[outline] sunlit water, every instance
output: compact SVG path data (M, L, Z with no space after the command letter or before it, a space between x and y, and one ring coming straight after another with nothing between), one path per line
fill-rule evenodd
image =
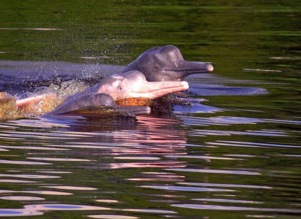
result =
M139 13L145 12L146 16L136 20L127 20L128 24L143 22L135 30L139 33L148 24L155 30L155 26L170 36L152 35L148 36L151 43L133 37L128 41L137 40L136 50L140 53L146 48L160 44L177 44L188 59L212 61L216 69L214 74L188 77L190 88L186 98L192 106L175 106L172 114L157 116L140 116L136 118L89 120L77 118L67 118L61 119L40 117L0 122L0 217L30 216L30 218L180 218L299 218L301 214L300 184L301 180L300 163L301 154L300 133L301 120L300 113L300 60L299 45L300 33L286 23L300 24L300 6L282 5L228 5L199 5L189 0L186 5L177 6L144 5ZM87 50L85 54L74 53L72 59L77 55L78 63L43 61L6 61L10 58L18 60L19 52L12 45L0 48L3 59L0 63L1 88L15 95L26 92L35 92L36 87L60 86L62 80L79 79L90 82L120 70L118 58L123 49L115 49L117 63L111 58L111 65L102 65L102 60L114 55L114 50L108 52ZM5 38L12 32L22 35L22 31L27 31L27 41L37 41L31 34L44 32L47 40L56 36L54 32L64 33L66 27L52 25L36 27L3 23L0 32ZM123 44L123 34L115 30L117 23L106 23L116 35L116 44ZM32 60L31 53L36 54L36 47L22 48L30 53L19 59ZM62 61L69 52L49 48L50 55L56 52ZM168 21L176 23L173 12L183 19L184 24L166 25ZM88 48L91 41L87 36L77 39ZM270 31L256 23L263 20L270 24ZM97 31L98 26L88 26L88 36ZM138 6L124 3L128 10L135 10ZM236 29L239 25L247 29L243 33ZM125 61L134 59L135 55L129 54ZM67 11L74 12L71 6L65 5ZM171 35L172 28L177 28L176 35ZM251 18L255 20L252 25L247 25ZM82 18L74 22L89 22ZM203 44L206 49L200 49L198 43ZM117 10L115 5L111 5L111 10ZM79 63L84 58L89 63ZM213 19L222 16L223 20ZM95 14L89 14L99 20ZM68 43L65 48L71 49ZM93 41L100 40L92 37Z

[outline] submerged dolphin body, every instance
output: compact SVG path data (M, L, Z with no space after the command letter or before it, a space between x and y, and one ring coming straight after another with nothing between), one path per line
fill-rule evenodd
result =
M155 47L147 50L143 53L130 64L124 68L122 72L127 72L133 70L137 70L141 72L145 75L147 81L179 81L192 74L198 74L212 72L214 68L210 63L202 62L193 62L184 60L183 56L178 48L172 45L167 45L162 47Z

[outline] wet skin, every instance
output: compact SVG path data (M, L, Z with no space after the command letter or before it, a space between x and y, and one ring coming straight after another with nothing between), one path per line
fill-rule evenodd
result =
M150 107L144 106L121 106L117 105L111 96L103 93L93 95L89 96L83 96L77 99L76 104L70 102L62 105L62 106L47 114L45 116L57 115L68 116L82 116L88 118L101 118L108 115L113 116L124 116L128 117L143 114L150 114Z
M140 105L131 107L123 107L116 105L116 101L132 98L136 98L152 100L170 94L181 91L187 90L189 86L187 82L182 81L187 75L206 73L213 71L213 65L203 62L195 62L185 61L180 51L177 47L168 45L169 46L151 48L143 53L135 60L127 66L124 69L120 74L114 74L103 79L97 84L81 92L75 94L67 98L62 104L46 115L83 115L87 115L88 111L93 113L100 112L103 108L98 106L102 106L118 111L122 114L127 113L132 115L145 114L151 112L149 107ZM16 106L20 108L25 108L38 103L43 99L47 101L47 97L55 99L55 94L47 94L16 101Z
M127 66L126 66L122 72L127 72L133 70L137 70L141 72L145 75L147 81L179 81L192 74L200 74L205 73L212 72L214 68L210 63L202 62L197 62L185 61L180 51L177 47L170 45L160 47L155 47L147 50L143 53L135 60Z
M105 94L110 96L113 101L131 98L136 98L155 99L163 96L169 94L185 90L187 90L189 87L188 83L184 81L175 81L153 82L148 82L145 77L141 72L137 71L130 71L123 74L115 74L107 77L102 80L97 84L81 92L75 94L69 97L59 106L56 109L49 113L54 115L65 114L68 112L84 108L93 106L108 105L108 98L100 98L99 94ZM149 113L150 109L146 106L141 112L145 114ZM110 107L116 108L117 106L110 102ZM128 108L131 112L135 108ZM126 108L123 108L124 111Z

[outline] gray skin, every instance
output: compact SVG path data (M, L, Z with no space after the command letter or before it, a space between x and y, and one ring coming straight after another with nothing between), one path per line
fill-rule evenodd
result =
M127 72L133 70L137 70L141 72L145 75L147 81L179 81L192 74L196 74L207 73L213 71L213 67L210 63L202 62L197 62L185 61L179 49L172 45L168 45L161 47L155 47L147 50L143 53L134 61L124 68L122 72Z

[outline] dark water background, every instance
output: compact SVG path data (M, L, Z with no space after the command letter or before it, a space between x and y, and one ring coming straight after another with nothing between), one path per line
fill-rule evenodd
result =
M38 85L48 86L51 80L58 84L63 80L73 78L95 78L112 73L135 58L143 51L153 46L171 44L178 46L187 60L212 62L215 67L215 73L187 78L191 86L188 98L195 104L189 108L175 107L174 115L154 116L140 116L136 119L90 121L74 119L60 121L37 118L0 122L0 216L40 218L160 218L301 218L301 148L300 139L301 113L300 77L301 65L301 1L196 1L11 1L1 0L0 11L0 89L16 94Z

